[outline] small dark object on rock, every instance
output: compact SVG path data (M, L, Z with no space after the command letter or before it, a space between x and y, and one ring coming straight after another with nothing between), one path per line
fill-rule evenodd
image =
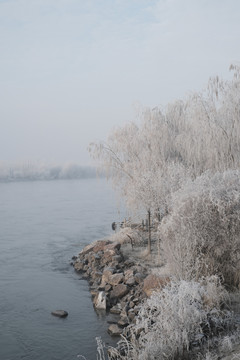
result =
M58 317L63 318L68 316L68 312L64 310L54 310L56 311L52 311L51 314L54 316Z

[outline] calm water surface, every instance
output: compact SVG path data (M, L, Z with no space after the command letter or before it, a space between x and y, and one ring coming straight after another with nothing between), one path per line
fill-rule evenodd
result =
M85 179L81 180L38 182L4 183L0 184L0 360L7 360L25 359L30 360L58 360L79 359L78 355L83 355L89 360L96 359L96 344L95 337L100 335L106 343L113 344L112 339L106 334L107 324L107 317L97 315L93 308L87 282L74 272L70 264L71 257L79 252L88 243L101 238L111 233L111 223L122 218L117 212L114 195L109 186L104 179ZM55 309L63 309L69 311L69 316L64 319L53 317L50 312Z

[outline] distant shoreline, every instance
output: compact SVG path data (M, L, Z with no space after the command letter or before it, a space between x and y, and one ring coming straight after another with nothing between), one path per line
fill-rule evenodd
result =
M56 165L36 164L24 163L22 164L10 165L6 165L0 164L0 182L4 183L9 182L39 181L64 180L85 179L92 178L96 178L96 176L103 177L103 173L97 174L97 171L95 167L87 166L83 166L76 164L72 163L64 165Z

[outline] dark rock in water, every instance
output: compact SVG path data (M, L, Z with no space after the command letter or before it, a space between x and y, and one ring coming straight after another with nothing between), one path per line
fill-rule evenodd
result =
M54 311L53 311L50 313L54 316L58 317L63 318L68 316L68 312L63 310L56 310Z

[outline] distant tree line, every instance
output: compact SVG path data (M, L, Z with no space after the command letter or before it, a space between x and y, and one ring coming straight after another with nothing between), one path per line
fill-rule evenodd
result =
M29 163L13 164L14 165L2 164L0 163L0 182L19 181L24 181L47 180L74 179L91 178L96 177L96 168L87 166L82 166L77 164L71 163L63 165L52 165L40 163L35 163L27 162Z

